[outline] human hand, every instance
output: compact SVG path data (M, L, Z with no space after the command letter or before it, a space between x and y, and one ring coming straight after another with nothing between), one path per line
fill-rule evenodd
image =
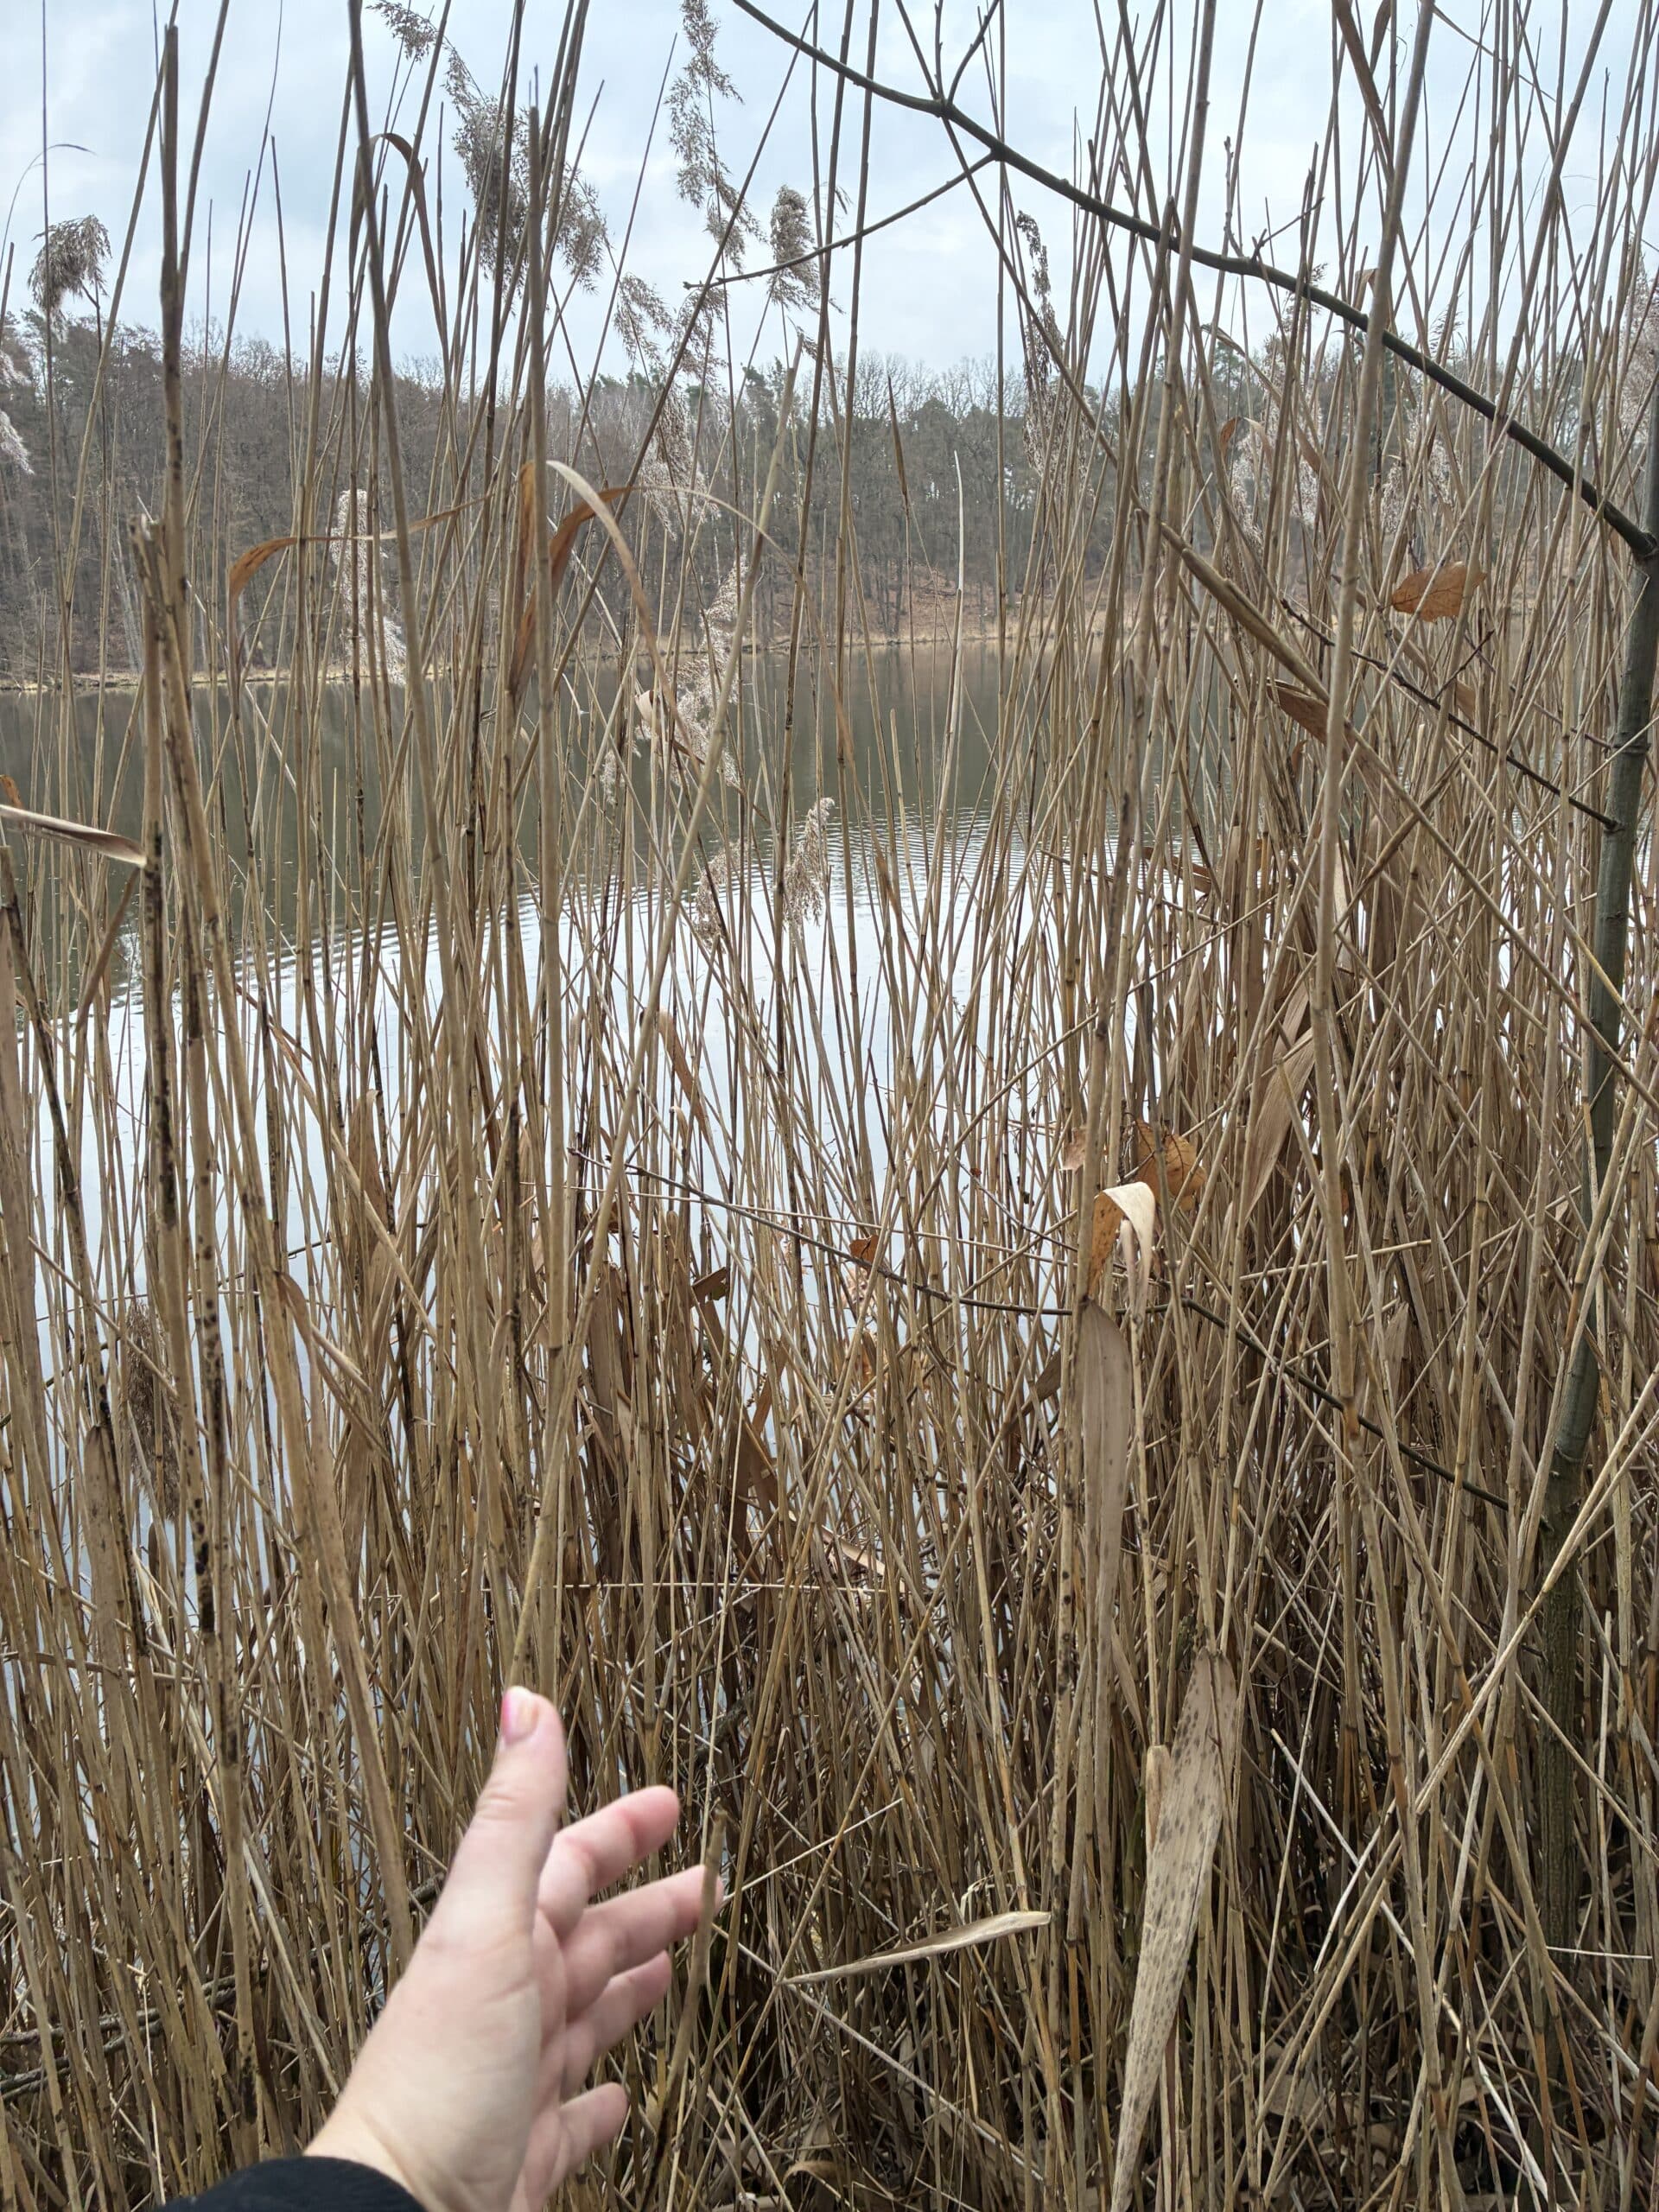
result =
M562 1830L568 1779L563 1729L551 1705L525 1689L507 1693L495 1764L416 1948L364 2044L333 2113L307 2152L374 2166L416 2196L427 2212L537 2212L550 2192L591 2152L619 2135L627 2117L627 2093L617 2083L582 2091L591 2067L661 1999L670 1983L669 1945L692 1934L699 1919L703 1876L696 1866L595 1905L590 1900L669 1840L679 1816L678 1799L668 1788L642 1789Z

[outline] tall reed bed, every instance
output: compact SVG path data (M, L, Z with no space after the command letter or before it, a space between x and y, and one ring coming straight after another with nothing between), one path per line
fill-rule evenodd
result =
M321 323L348 333L347 367L294 369L290 542L226 541L229 429L210 410L186 444L181 276L190 173L169 34L151 175L166 213L156 518L133 524L125 573L140 616L142 680L103 696L105 780L125 761L143 786L137 840L97 828L65 674L41 690L26 789L0 820L0 2199L28 2212L130 2203L304 2141L406 1954L489 1758L497 1698L513 1675L556 1694L569 1719L575 1797L667 1781L687 1803L686 1848L720 1859L733 1891L687 1984L621 2063L638 2092L614 2166L580 2184L585 2200L731 2205L1647 2204L1656 2183L1654 845L1641 781L1656 309L1638 238L1650 208L1650 11L1629 47L1624 125L1586 207L1560 190L1583 86L1546 94L1524 16L1497 11L1465 90L1492 152L1462 177L1433 168L1424 197L1402 179L1417 124L1419 49L1354 37L1363 143L1325 266L1288 290L1243 274L1199 312L1191 187L1205 154L1199 98L1173 202L1153 208L1139 132L1166 95L1202 94L1163 17L1106 38L1093 177L1117 179L1147 236L1078 210L1069 296L1052 297L1041 235L987 175L1039 461L1029 569L1009 577L995 637L877 652L849 502L837 543L807 547L785 645L747 653L757 581L791 500L844 467L856 374L823 338L799 350L740 501L713 497L720 406L668 385L646 448L549 450L545 398L569 235L582 14L537 58L544 106L521 118L521 160L482 110L476 208L458 294L431 239L422 137L372 130L359 47ZM392 298L430 279L446 427L429 482L403 467L390 353ZM949 573L953 509L905 485L916 562ZM879 93L844 87L829 172L857 182L864 111ZM68 575L97 454L59 454ZM1595 483L1591 497L1505 432L1512 420ZM1621 850L1631 865L1627 965L1616 966ZM1381 342L1389 303L1427 372Z

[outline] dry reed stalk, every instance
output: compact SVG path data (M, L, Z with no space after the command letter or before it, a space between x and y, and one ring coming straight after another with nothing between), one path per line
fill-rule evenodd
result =
M884 639L874 612L878 516L852 505L862 441L899 437L886 370L836 355L830 253L810 376L779 383L763 423L733 371L632 412L582 394L567 448L553 391L580 10L539 83L524 167L524 234L454 279L427 199L442 48L405 147L369 130L369 56L356 44L309 360L290 364L292 514L257 570L239 564L232 427L183 346L188 168L171 46L155 103L168 225L163 499L129 556L90 428L64 470L61 576L92 536L130 575L144 684L120 743L84 763L64 664L25 710L27 804L0 812L0 2198L45 2212L156 2199L305 2139L396 1970L487 1760L504 1676L522 1662L569 1713L579 1800L628 1777L682 1790L734 1902L627 2065L643 2094L613 2179L583 2190L657 2203L1647 2202L1659 2039L1656 858L1629 623L1652 137L1647 0L1624 58L1627 154L1566 225L1560 192L1475 153L1399 213L1394 282L1363 282L1389 177L1404 172L1405 58L1343 35L1318 283L1141 216L1079 238L1069 296L1039 297L1028 228L964 160L1020 354L1046 363L1027 561L976 648L956 598L944 644ZM1096 176L1134 179L1146 207L1190 199L1146 119L1197 94L1185 56L1127 23L1104 29ZM871 22L828 53L824 177L856 188L846 238L883 212L863 152L882 93ZM972 498L896 446L897 524L916 572L966 580ZM392 518L401 689L380 633L387 609L343 610L328 539L343 495ZM436 427L418 471L389 345L398 299L430 295ZM1543 113L1528 70L1476 61L1481 122L1518 150ZM671 712L623 762L637 668L707 734L692 775ZM1599 26L1558 116L1548 176L1583 155ZM1623 834L1629 954L1621 972L1599 861ZM669 424L678 450L665 494L596 492L641 481ZM279 663L272 686L238 658L244 636ZM1518 56L1533 35L1511 10L1491 31Z

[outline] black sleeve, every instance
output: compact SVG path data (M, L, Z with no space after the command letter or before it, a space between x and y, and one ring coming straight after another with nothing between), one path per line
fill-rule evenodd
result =
M352 2161L325 2157L298 2157L267 2161L242 2170L200 2196L172 2201L166 2212L423 2212L418 2202L409 2191L373 2168Z

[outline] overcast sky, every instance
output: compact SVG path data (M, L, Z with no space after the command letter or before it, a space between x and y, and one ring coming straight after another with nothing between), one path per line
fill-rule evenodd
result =
M237 328L282 338L284 255L296 340L301 347L322 260L346 65L346 0L233 0L204 150L191 289L193 315L224 314L239 225L248 226ZM143 150L161 13L142 0L14 0L5 71L0 77L0 202L17 298L48 207L53 217L98 213L119 246ZM639 191L628 263L671 301L708 267L709 245L697 213L678 198L664 124L652 124L663 83L684 58L677 0L593 0L582 73L584 162L619 239ZM861 315L866 344L938 365L989 352L996 341L996 259L970 192L959 188L867 245ZM1318 143L1328 126L1337 59L1332 0L1277 0L1255 33L1240 200L1249 235L1294 224ZM1007 118L1009 136L1047 166L1071 172L1094 122L1101 72L1095 0L1007 0ZM721 60L743 98L718 118L728 165L741 175L760 144L755 192L763 213L781 181L811 190L811 72L725 0L711 0ZM877 107L868 188L870 217L902 205L957 172L951 145L936 121ZM1478 27L1477 0L1452 0L1436 32L1422 156L1437 162L1481 121L1461 98ZM1203 219L1208 238L1220 234L1228 138L1235 136L1252 28L1247 10L1220 10ZM454 0L450 37L481 82L494 87L505 48L512 0ZM140 216L123 316L156 321L158 198L152 178ZM1553 92L1563 25L1570 71L1595 20L1585 0L1533 12L1543 45L1535 63ZM217 0L180 0L183 102L193 132ZM408 78L388 28L366 15L372 113L380 122ZM922 81L893 0L881 12L879 73L913 89ZM1599 54L1616 105L1629 65L1637 0L1619 0ZM524 38L528 68L550 67L563 11L555 0L529 0ZM1589 210L1597 166L1599 91L1566 177L1567 200ZM1063 286L1070 222L1065 208L1018 180L1015 200L1042 220ZM438 350L430 315L411 288L397 317L397 351L406 359ZM597 305L579 302L569 318L572 350L585 366L599 335ZM1177 66L1161 79L1184 85L1193 0L1174 0ZM1167 189L1173 121L1154 116L1158 191ZM948 58L975 18L954 0L945 15ZM454 162L443 159L451 245L461 202ZM986 112L985 76L976 69L964 80L964 100ZM1357 106L1344 97L1344 130L1360 144ZM862 55L868 0L860 0L854 47ZM842 260L833 289L844 303L850 270ZM401 120L412 122L417 93L404 91ZM826 124L830 90L821 76L816 98ZM1414 25L1402 0L1401 53ZM1273 249L1294 262L1294 230ZM912 15L931 38L931 7Z

